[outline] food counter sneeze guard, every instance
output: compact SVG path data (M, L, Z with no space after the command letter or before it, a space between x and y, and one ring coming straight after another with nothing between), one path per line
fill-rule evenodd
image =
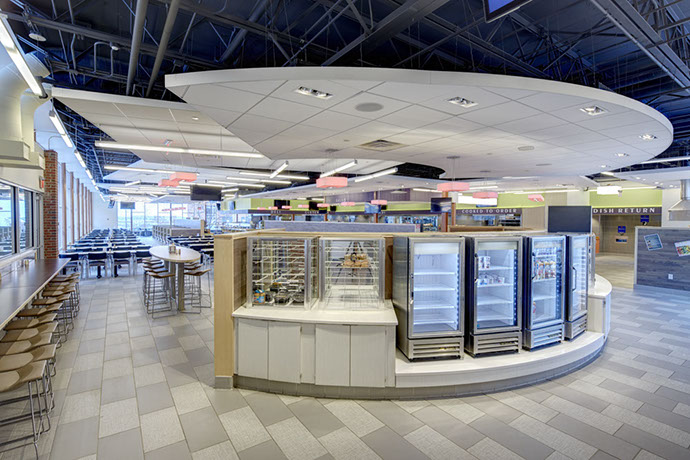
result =
M247 304L253 306L266 306L284 308L300 308L309 309L317 299L318 280L317 263L317 238L302 238L280 237L270 238L254 237L248 239L248 283Z
M381 238L361 238L357 239L339 238L320 238L320 307L325 309L338 310L376 310L382 308L384 303L385 273L385 240Z

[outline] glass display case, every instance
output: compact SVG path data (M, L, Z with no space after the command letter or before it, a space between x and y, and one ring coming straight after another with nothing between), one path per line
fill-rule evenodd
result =
M393 265L393 301L398 319L398 346L409 359L461 357L463 353L464 285L464 238L431 238L395 237L394 242Z
M550 344L561 342L563 338L564 288L565 280L565 238L561 236L534 236L525 238L525 268L526 272L524 290L524 348L531 349Z
M265 237L253 237L248 239L248 305L253 306L265 306L285 308L289 307L309 309L318 298L317 243L317 238Z
M471 354L517 351L521 348L521 323L522 237L473 237L468 239L468 268L469 272L468 321L469 338L466 349Z
M567 235L567 267L568 271L567 284L567 291L565 333L566 339L573 339L586 330L587 326L587 319L589 272L590 263L589 256L589 234L579 234L577 235Z
M385 285L385 240L381 238L360 238L356 239L342 238L320 238L320 300L323 308L328 309L351 310L369 310L382 308L384 299Z

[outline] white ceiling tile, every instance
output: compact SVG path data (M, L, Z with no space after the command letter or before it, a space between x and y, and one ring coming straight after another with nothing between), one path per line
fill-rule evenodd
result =
M511 121L539 114L539 111L515 101L512 101L501 104L495 105L491 107L475 110L472 112L461 116L469 120L489 126L494 126Z
M448 118L442 121L423 126L424 131L430 131L437 132L440 137L445 137L460 133L482 129L484 126L480 124L455 116L454 117Z
M99 114L90 112L79 112L80 115L96 126L106 125L117 126L134 126L128 119L121 114L117 116Z
M444 95L421 102L420 105L454 115L467 115L472 112L494 106L498 104L509 102L509 99L481 88L468 86L457 86ZM476 103L477 105L469 108L465 108L447 101L455 97L461 97Z
M206 114L218 124L223 127L227 127L241 116L244 112L225 110L224 108L220 108L201 106L197 106L198 109Z
M556 139L562 137L579 135L577 136L583 136L584 139L591 134L596 135L591 131L574 124L567 124L553 127L546 129L526 133L525 136L533 139L544 140Z
M265 96L269 94L284 83L284 80L263 80L265 81L234 82L222 83L220 86L233 89L250 92Z
M129 118L144 119L150 119L162 121L170 123L175 121L170 110L165 108L153 107L148 107L143 105L127 104L116 104L117 108L126 116Z
M296 103L315 107L321 109L326 109L346 100L362 91L351 87L341 85L335 82L327 80L301 80L298 82L292 81L288 81L271 93L270 97L291 101ZM321 99L296 93L295 90L300 87L304 87L332 94L332 97L328 99Z
M534 91L528 90L508 88L487 87L486 90L497 94L509 99L514 100L518 100L536 93Z
M612 128L648 122L649 120L647 116L641 113L632 111L626 111L626 112L615 114L600 118L598 116L592 117L588 120L579 122L578 125L590 129L600 131L608 128Z
M369 90L367 92L411 103L418 103L443 96L454 92L454 87L450 86L407 83L399 82L385 82Z
M292 122L248 114L246 114L240 117L229 126L229 130L234 134L243 139L242 133L246 131L261 132L269 135L274 135L294 125Z
M329 129L346 130L354 128L368 122L368 119L349 115L332 111L323 111L303 121L302 124L318 128Z
M582 105L586 103L589 99L580 97L562 94L552 93L548 93L537 93L520 99L520 103L524 104L544 112L551 112L562 108Z
M311 106L272 97L267 97L249 110L248 114L286 121L294 123L298 123L316 114L322 110Z
M216 107L235 112L242 112L246 111L263 99L262 95L234 89L218 85L200 85L190 87L185 95L185 100L193 100L195 106Z
M379 118L379 121L391 124L397 126L409 129L414 129L431 123L435 123L452 117L448 114L417 105L410 106L383 117Z
M515 133L526 133L565 124L568 123L563 120L552 116L546 113L543 113L529 117L523 118L499 125L497 127L508 132Z
M209 116L196 110L169 110L175 120L179 125L186 124L198 126L217 126L217 123ZM193 118L197 118L196 120Z

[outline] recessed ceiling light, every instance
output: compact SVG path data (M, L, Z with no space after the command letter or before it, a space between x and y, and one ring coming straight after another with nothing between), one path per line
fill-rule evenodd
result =
M630 155L626 153L616 153L615 155L618 157L627 157Z
M201 119L197 116L193 116L191 117L193 121L198 121Z
M657 135L656 137L655 135L646 133L647 134L640 135L639 138L645 141L649 141L657 139Z
M587 106L589 107L584 107L580 108L580 110L588 115L593 116L599 115L607 112L607 110L603 108L596 106Z
M302 86L301 86L293 91L302 95L310 96L324 100L330 99L333 95L333 94Z
M30 32L29 34L29 38L39 42L45 42L47 38L38 32Z
M164 145L167 146L169 146L173 144L173 140L169 139L167 139L164 141Z
M462 97L454 97L446 101L449 102L449 103L460 106L464 108L470 108L478 105L478 103L467 99Z
M601 172L602 175L611 176L615 176L615 174L611 172Z
M538 164L535 165L541 167L547 166L551 166L553 164L549 163L540 163Z
M641 178L638 176L635 177L636 180L640 180Z
M527 145L523 146L519 146L517 149L520 151L531 151L535 149L535 147L531 145Z
M609 165L603 164L600 166L602 169L606 169L610 167Z

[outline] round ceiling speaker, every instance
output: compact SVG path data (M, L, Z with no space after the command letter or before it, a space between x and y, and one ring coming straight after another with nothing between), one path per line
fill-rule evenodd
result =
M383 109L383 105L378 103L361 103L357 105L356 104L355 108L357 111L364 112L375 112L380 110Z
M47 40L45 36L36 31L37 32L33 32L29 33L29 38L38 42L44 42Z

